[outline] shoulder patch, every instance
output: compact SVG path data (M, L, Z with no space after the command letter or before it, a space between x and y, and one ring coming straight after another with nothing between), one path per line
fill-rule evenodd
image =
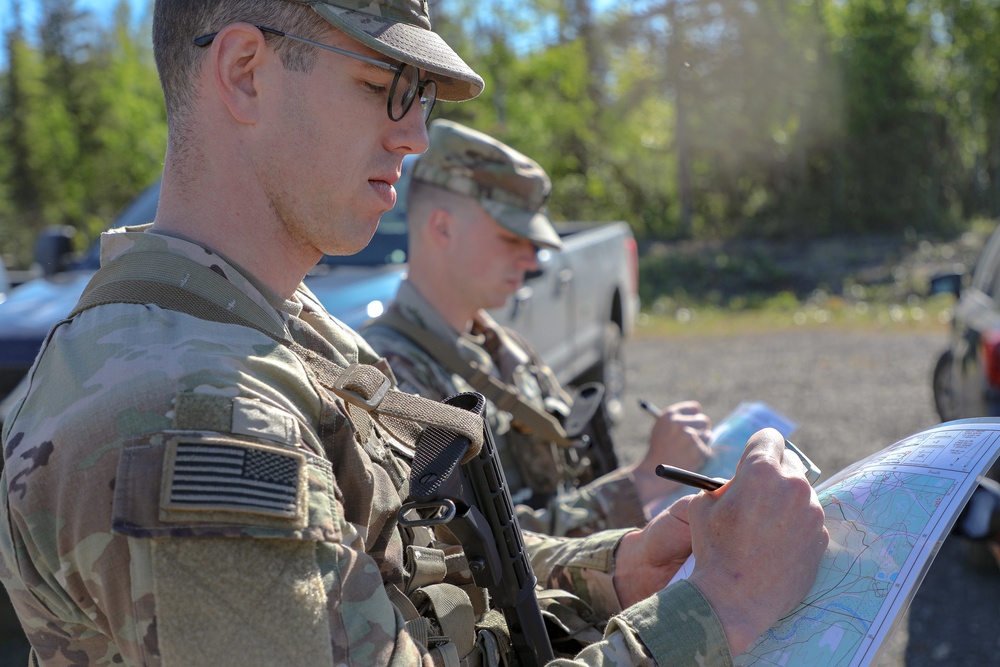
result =
M211 515L222 514L232 520L241 515L259 516L288 521L297 526L305 526L307 485L306 457L297 451L234 439L216 438L190 434L168 439L161 484L160 517L162 521L187 521L193 518L209 519Z

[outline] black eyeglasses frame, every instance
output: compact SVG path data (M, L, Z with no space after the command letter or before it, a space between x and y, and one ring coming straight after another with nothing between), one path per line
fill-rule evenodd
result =
M346 56L392 72L394 76L390 85L387 103L387 113L391 121L398 122L404 118L418 97L421 101L421 108L424 124L428 123L436 100L436 82L432 79L419 80L419 68L407 63L396 65L306 38L287 33L283 31L265 26L253 24L257 29L264 33L286 38ZM413 69L413 77L405 79L410 82L403 94L398 115L393 110L397 87L400 79L407 69ZM215 32L196 37L193 41L194 46L201 48L209 46L219 33Z

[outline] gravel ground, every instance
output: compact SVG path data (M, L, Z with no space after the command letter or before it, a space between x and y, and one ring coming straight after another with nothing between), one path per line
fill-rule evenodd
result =
M643 397L660 406L688 398L699 400L709 417L718 421L745 399L765 401L801 425L792 438L827 474L938 422L932 401L929 378L936 353L945 344L942 333L893 333L799 330L774 334L657 338L636 337L625 345L629 396L618 441L623 446L622 459L630 461L640 454L634 445L645 441L652 420L637 407L635 398ZM898 622L877 663L881 667L977 666L1000 663L1000 572L976 572L965 560L965 544L957 538L947 539L906 614Z

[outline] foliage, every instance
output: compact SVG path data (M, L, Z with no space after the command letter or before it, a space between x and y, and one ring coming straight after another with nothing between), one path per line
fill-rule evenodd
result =
M487 91L471 103L439 105L437 113L492 134L536 158L553 177L552 216L564 220L628 220L641 240L772 238L789 240L870 233L948 235L974 216L1000 217L1000 0L465 0L429 0L435 27L486 80ZM110 26L76 9L75 0L34 0L43 10L34 35L17 22L5 37L6 71L0 71L0 232L3 252L25 262L35 235L47 225L71 225L83 245L130 196L157 176L165 140L163 105L151 59L147 19L137 23L122 0ZM766 258L750 256L730 265L754 266L771 280Z
M80 250L104 228L117 212L138 191L156 178L162 163L166 134L163 104L147 37L148 27L134 28L127 0L120 0L111 25L100 25L93 16L76 10L73 0L45 0L37 38L30 37L19 22L6 36L7 69L0 80L0 141L5 158L0 162L5 186L0 192L0 236L3 240L2 251L14 265L27 266L34 238L48 226L68 226L76 230Z
M642 238L763 236L785 238L879 231L946 233L972 214L1000 215L1000 36L1000 4L995 0L746 0L674 0L618 2L602 13L593 0L553 0L523 3L519 17L530 16L529 40L510 22L510 2L480 2L475 26L482 29L489 6L501 8L488 28L488 46L471 50L470 63L488 74L488 89L480 99L442 112L492 133L536 157L554 176L553 215L566 219L627 219ZM438 2L443 13L467 3Z

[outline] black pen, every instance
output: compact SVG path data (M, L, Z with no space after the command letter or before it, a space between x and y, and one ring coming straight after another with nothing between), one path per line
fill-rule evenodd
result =
M642 398L639 398L638 401L640 407L645 411L654 417L658 418L662 415L662 411L657 407L651 403Z
M663 464L658 464L654 472L659 476L666 479L704 490L713 491L718 489L729 481L722 478L713 478L683 469Z

